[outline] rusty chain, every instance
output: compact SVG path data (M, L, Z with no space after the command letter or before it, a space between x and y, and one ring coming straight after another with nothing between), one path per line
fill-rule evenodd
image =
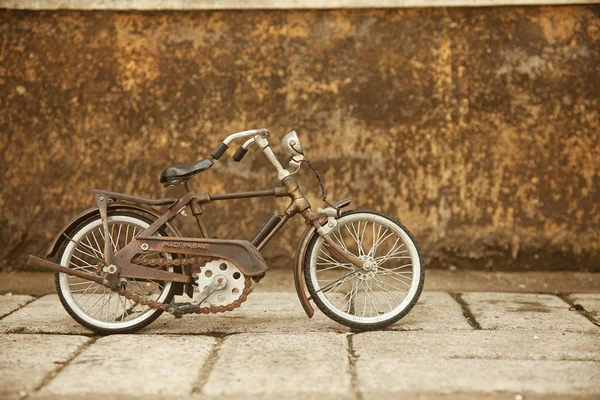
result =
M140 257L134 257L131 261L136 264L144 266L161 267L186 266L192 266L212 260L212 258L208 257L198 257L180 258L172 260L168 259L144 259ZM250 276L245 276L245 286L243 291L239 298L232 303L222 306L199 307L196 313L199 314L220 313L233 310L238 307L247 300L247 297L251 290L252 281ZM136 294L129 292L123 286L116 292L120 295L135 303L159 310L166 310L168 304L155 301L145 296Z

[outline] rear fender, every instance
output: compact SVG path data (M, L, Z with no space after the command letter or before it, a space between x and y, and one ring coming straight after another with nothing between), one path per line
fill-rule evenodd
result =
M46 259L54 258L65 241L69 240L68 238L72 237L75 230L80 224L96 215L100 215L97 206L84 211L69 221L61 231L55 236L46 253ZM142 214L155 219L161 216L161 213L154 209L146 206L135 204L116 202L108 204L107 211L130 211ZM181 237L182 236L178 229L171 223L166 223L169 235ZM184 293L184 284L180 283L174 283L175 287L175 294L180 295ZM186 286L185 291L190 297L193 295L193 288L190 284ZM191 271L183 270L184 274L191 275Z
M82 223L95 215L99 214L97 206L84 211L75 217L65 225L65 226L56 236L53 240L48 249L46 255L48 259L55 257L57 253L64 241L68 240L67 236L72 238L72 234L77 227ZM106 211L132 211L145 214L157 218L161 216L161 213L154 209L140 205L125 203L114 202L109 204ZM170 223L165 224L170 231L168 235L177 236L182 236L176 227Z
M308 246L313 236L317 234L314 225L308 225L305 230L301 238L296 252L294 266L294 281L297 294L301 304L308 317L311 318L314 314L314 310L306 294L304 272L303 274L304 262ZM333 204L336 207L343 208L349 205L353 198L349 197Z

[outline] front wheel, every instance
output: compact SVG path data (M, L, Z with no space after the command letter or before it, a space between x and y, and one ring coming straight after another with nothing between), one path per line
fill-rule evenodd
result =
M315 234L308 246L304 263L304 272L308 290L315 303L324 314L336 321L351 328L366 330L383 328L399 320L409 312L418 300L424 283L424 270L422 256L416 242L410 233L402 224L385 214L370 210L354 210L343 213L337 221L337 226L328 234L341 247L366 262L366 268L360 269L344 260L340 260L331 252L321 236Z

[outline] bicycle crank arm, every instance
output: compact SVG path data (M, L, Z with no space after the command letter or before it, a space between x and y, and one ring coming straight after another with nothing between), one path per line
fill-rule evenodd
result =
M203 302L215 292L224 289L227 284L227 278L222 275L217 275L213 281L202 290L191 302L179 303L175 303L172 301L167 308L166 311L173 315L177 318L181 318L184 314L195 313Z

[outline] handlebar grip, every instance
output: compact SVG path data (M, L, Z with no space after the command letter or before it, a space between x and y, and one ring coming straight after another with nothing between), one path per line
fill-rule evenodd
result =
M247 153L248 151L248 149L243 147L244 146L240 146L232 157L232 159L236 162L240 162Z
M217 145L217 146L213 151L211 154L212 158L217 160L227 151L228 147L228 145L222 142Z

